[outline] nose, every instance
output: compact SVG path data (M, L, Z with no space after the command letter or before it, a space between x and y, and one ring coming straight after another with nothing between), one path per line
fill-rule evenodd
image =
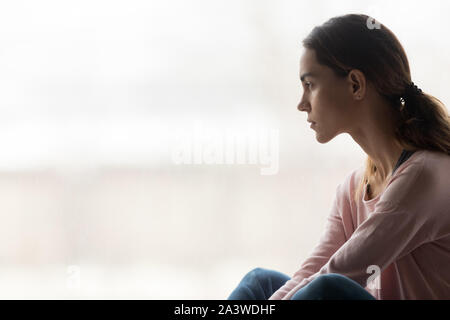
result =
M298 110L301 111L308 111L310 109L309 105L306 101L302 99L299 103L297 107Z

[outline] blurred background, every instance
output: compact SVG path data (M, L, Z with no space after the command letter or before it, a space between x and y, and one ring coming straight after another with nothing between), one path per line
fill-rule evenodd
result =
M275 269L292 276L319 239L338 184L353 170L363 164L366 156L349 135L340 135L327 144L320 144L306 122L307 114L296 110L302 91L299 79L299 63L302 39L316 26L334 16L349 13L366 13L389 27L401 41L408 55L414 83L449 106L450 39L447 35L450 26L448 1L406 1L190 0L145 0L0 1L0 299L226 299L246 272L256 267Z

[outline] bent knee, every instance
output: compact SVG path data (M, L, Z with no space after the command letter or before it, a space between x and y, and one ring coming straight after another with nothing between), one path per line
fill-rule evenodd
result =
M251 270L251 271L247 273L247 277L258 278L262 275L268 271L266 269L259 267L257 267Z
M248 272L245 276L245 280L248 281L256 281L261 282L270 280L279 277L276 273L276 271L264 268L258 267L257 267Z
M313 284L314 282L314 287L318 287L324 290L328 289L332 289L337 287L341 287L344 284L348 283L350 279L340 274L332 273L328 274L323 274L319 276L310 283Z

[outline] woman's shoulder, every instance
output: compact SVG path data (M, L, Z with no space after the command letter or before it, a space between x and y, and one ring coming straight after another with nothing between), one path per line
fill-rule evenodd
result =
M444 153L446 152L431 150L420 150L421 154L420 154L422 158L423 158L426 165L435 165L437 164L445 166L449 166L450 164L450 154Z
M422 169L421 175L423 182L428 182L432 184L445 184L450 187L450 155L443 152L436 151L424 150L420 156Z
M353 194L357 188L363 176L365 168L363 164L358 167L356 167L346 174L344 178L340 184L338 185L337 192L338 195L350 197Z
M386 189L383 200L396 204L404 208L408 208L412 211L416 208L420 208L424 203L428 206L435 205L439 207L444 207L450 205L450 199L447 192L450 188L450 156L443 152L427 150L418 150L394 175L390 181Z
M400 176L405 174L410 175L415 175L419 172L421 172L421 176L428 176L432 175L447 179L448 183L450 183L450 155L443 152L423 149L418 149L406 161L401 164L394 174L394 176ZM338 186L338 191L350 193L358 187L364 175L366 165L362 164L359 166L354 168L345 175L343 180Z
M411 158L409 163L405 165L405 169L411 166L415 166L419 170L421 171L421 176L425 178L435 177L440 180L445 179L450 183L450 155L444 152L432 150L426 150L422 149L415 152Z
M345 178L343 183L347 185L348 187L352 188L357 186L363 177L365 171L365 167L364 165L360 165L349 172Z

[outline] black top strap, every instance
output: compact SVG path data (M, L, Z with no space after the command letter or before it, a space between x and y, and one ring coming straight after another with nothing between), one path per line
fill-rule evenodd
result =
M411 151L403 150L398 161L393 170L392 175L398 167L409 158L411 157L411 155L416 151Z
M404 149L403 150L393 170L392 175L399 166L404 162L411 157L411 155L416 151L408 151ZM370 185L371 184L367 183L366 188L366 193L369 194L370 192Z

